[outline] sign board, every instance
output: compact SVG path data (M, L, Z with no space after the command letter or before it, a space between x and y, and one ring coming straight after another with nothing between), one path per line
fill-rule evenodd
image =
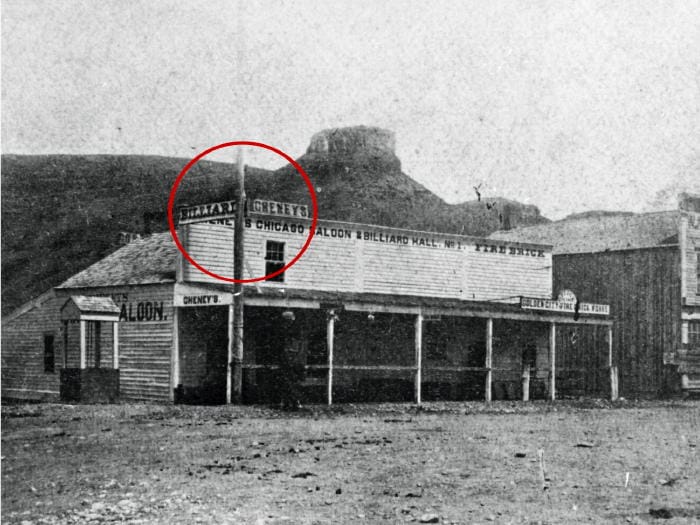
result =
M227 201L205 204L181 208L179 212L179 225L187 224L199 222L204 222L217 219L225 219L234 218L237 208L237 203L232 200Z
M551 311L576 313L577 302L575 302L535 298L525 297L521 297L521 308L526 309ZM609 305L590 303L578 303L578 313L583 314L609 315Z
M286 216L291 217L306 218L310 218L308 206L294 203L286 203L269 200L256 199L248 203L248 208L250 212L265 214Z
M183 284L178 283L175 288L174 301L173 303L175 307L192 307L233 305L233 294L228 292Z

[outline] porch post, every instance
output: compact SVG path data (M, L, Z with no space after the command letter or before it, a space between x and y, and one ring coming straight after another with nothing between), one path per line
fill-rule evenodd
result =
M416 315L415 326L415 355L416 367L414 391L415 393L415 400L417 404L421 404L422 400L422 339L423 317L422 311Z
M175 393L180 381L179 362L180 345L179 344L179 326L180 308L173 306L173 331L172 338L171 361L171 379L170 392L169 394L170 400L174 402L179 401L176 397Z
M334 343L334 332L335 314L334 310L329 310L327 316L327 340L328 362L327 392L327 404L332 406L333 373Z
M234 371L232 370L233 366L239 366L238 362L234 360L234 339L235 337L234 322L235 315L233 303L228 308L228 328L227 351L226 387L225 401L227 405L232 402L233 376Z
M87 321L83 320L80 320L80 366L81 370L86 368L86 351L87 347L86 340L87 335L86 332Z
M119 323L115 321L112 323L113 331L113 369L119 369Z
M63 321L64 332L63 337L63 368L68 368L68 359L67 355L68 351L68 321Z
M487 369L485 383L485 402L491 402L492 398L492 364L493 342L493 319L489 317L486 321L486 349L485 368Z
M618 368L613 366L613 336L612 325L610 325L607 332L608 338L608 364L610 379L610 384L611 392L610 390L611 401L616 401L618 398Z
M523 368L522 377L522 401L529 401L530 381L530 375L531 373L529 365Z
M555 382L556 368L555 362L556 354L555 350L556 340L556 325L553 321L550 325L549 350L550 377L549 390L549 397L550 401L554 401L556 398L556 386Z

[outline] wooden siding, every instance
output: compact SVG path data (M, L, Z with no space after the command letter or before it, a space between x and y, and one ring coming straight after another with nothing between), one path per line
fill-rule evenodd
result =
M461 236L408 231L361 225L322 221L307 252L285 275L285 283L262 282L258 285L331 291L400 294L479 300L512 300L519 295L551 298L551 250L531 245L475 239ZM267 241L285 242L285 262L289 261L302 247L308 233L308 221L253 216L248 218L245 241L246 265L244 278L265 276L265 250ZM186 235L188 252L196 261L207 269L226 277L232 277L232 229L230 225L205 223L190 225ZM204 282L218 282L186 263L182 273L185 281ZM276 231L284 226L289 231ZM534 249L534 257L528 254Z
M563 289L571 289L580 301L610 304L613 327L613 365L619 366L620 380L620 395L628 397L658 395L666 390L673 371L663 365L663 353L675 351L680 342L681 292L679 267L680 261L678 249L673 247L582 254L554 255L554 289L557 293ZM580 362L586 362L583 358L571 358ZM581 345L581 351L585 351L586 345Z
M575 323L567 324L557 324L556 329L555 361L556 367L556 386L557 396L566 396L593 395L606 397L610 394L608 359L609 349L607 338L608 326L583 326Z
M93 295L111 295L122 311L119 327L120 367L120 395L122 399L144 401L168 401L170 389L170 357L172 342L172 285L143 285L145 286L100 288L72 292ZM72 290L58 290L51 299L2 324L2 365L3 395L16 397L15 392L25 392L26 396L39 397L43 395L59 396L59 370L63 365L64 328L60 318L60 309ZM79 324L71 322L68 326L68 367L79 367ZM53 333L55 337L55 374L43 373L43 337L45 333ZM101 366L107 368L112 367L112 323L103 323L101 334ZM88 366L94 366L94 354L88 353Z
M203 223L205 224L193 224L185 227L185 247L192 258L209 271L228 278L233 277L233 228L228 226ZM221 282L206 275L188 262L183 266L183 281L194 280L212 282Z
M63 360L63 337L60 321L60 308L65 301L51 293L45 295L42 301L37 301L21 314L2 322L2 397L37 399L56 399L59 394L60 370ZM44 372L44 334L54 334L55 371L51 373Z
M90 289L89 295L110 295L121 310L119 326L120 367L120 397L126 400L149 401L168 401L170 392L170 365L172 344L173 316L173 285L145 285L141 286Z
M682 261L683 279L683 300L685 305L692 306L700 306L700 283L698 283L698 259L700 252L700 213L685 211L681 211L681 233L680 233L682 256L685 259Z

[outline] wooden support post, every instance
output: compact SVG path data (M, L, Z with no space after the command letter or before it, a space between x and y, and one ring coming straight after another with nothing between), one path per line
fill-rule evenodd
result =
M617 367L613 366L613 335L612 326L609 326L607 335L608 339L608 363L610 378L610 393L611 401L616 401L619 395L618 390L618 371Z
M333 369L334 347L334 335L335 313L332 309L327 313L327 343L328 365L327 388L327 404L332 406L333 396L332 398L333 384Z
M415 322L415 356L416 366L414 390L415 396L415 402L420 405L422 401L422 344L423 314L418 312Z
M235 282L233 289L233 339L234 343L233 352L233 376L232 380L233 400L236 404L241 404L243 400L244 314L244 302L242 281L245 262L244 258L245 210L246 195L245 190L245 170L243 149L239 147L239 153L237 165L237 181L238 185L237 208L234 225L234 241L233 258L234 266L233 270ZM229 360L229 370L231 366L231 360Z
M228 308L228 327L227 350L226 390L226 396L225 400L226 404L230 404L232 402L233 382L234 368L237 364L235 360L235 336L234 321L235 313L233 303Z
M79 365L82 370L86 368L87 339L87 321L83 320L80 320L80 356Z
M530 379L530 369L529 365L524 367L522 375L522 401L529 401Z
M689 397L689 388L690 386L689 377L687 373L683 373L682 375L681 373L681 389L682 397L685 398Z
M616 401L619 395L618 392L618 367L614 366L610 368L610 380L611 390L610 395L611 401Z
M485 383L485 402L491 402L492 398L492 369L493 347L493 319L489 317L486 321L486 349L485 368L487 369Z
M556 398L556 330L556 325L553 321L550 325L549 348L549 363L550 367L549 382L549 397L550 401L554 401Z
M179 362L180 356L180 343L179 332L180 317L181 313L179 308L173 306L173 328L171 354L171 381L169 397L171 401L176 402L180 401L176 396L176 391L180 383L180 366Z
M112 322L113 334L113 369L119 369L119 322Z
M68 368L68 355L67 357L68 349L68 325L69 327L68 321L64 321L63 324L64 331L63 336L63 368Z

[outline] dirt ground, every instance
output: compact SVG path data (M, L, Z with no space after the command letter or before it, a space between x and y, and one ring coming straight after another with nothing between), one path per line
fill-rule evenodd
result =
M700 405L699 401L641 402L563 401L555 403L447 403L423 405L345 405L332 408L314 407L293 414L262 407L211 407L136 405L6 405L2 407L2 518L4 523L74 523L97 522L160 523L621 523L700 523Z

